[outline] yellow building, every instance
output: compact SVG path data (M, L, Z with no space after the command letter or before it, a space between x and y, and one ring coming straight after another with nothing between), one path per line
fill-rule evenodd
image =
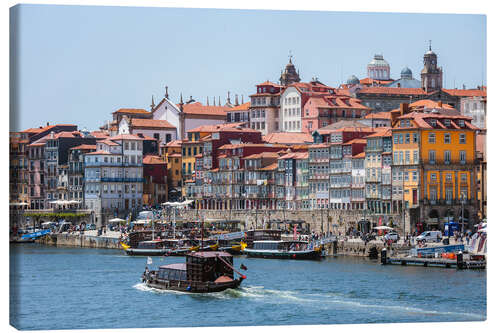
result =
M404 208L419 208L418 221L413 219L412 223L420 223L419 227L424 229L441 228L447 220L458 222L462 214L462 205L465 222L470 226L477 221L477 209L475 143L475 131L479 129L471 124L471 118L451 113L425 112L413 112L399 117L393 130L393 186L401 186L404 194ZM394 182L395 172L398 180Z
M161 147L161 154L164 158L167 163L168 175L167 179L168 181L169 194L168 196L169 200L175 199L181 195L182 183L182 151L181 140L172 141Z

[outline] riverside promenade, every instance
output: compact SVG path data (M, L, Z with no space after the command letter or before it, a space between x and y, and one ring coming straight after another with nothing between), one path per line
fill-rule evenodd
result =
M97 230L88 230L81 234L79 232L67 233L69 232L57 233L47 235L37 240L36 242L43 244L56 246L71 247L98 248L121 249L120 242L120 237L122 234L118 231L107 231L99 236Z

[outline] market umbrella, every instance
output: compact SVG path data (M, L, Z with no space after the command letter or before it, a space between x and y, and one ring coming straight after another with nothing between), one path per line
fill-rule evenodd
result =
M119 218L115 218L111 219L107 222L115 223L119 223L126 222L126 220Z
M393 230L393 228L386 226L376 226L378 227L374 227L373 229L378 230Z

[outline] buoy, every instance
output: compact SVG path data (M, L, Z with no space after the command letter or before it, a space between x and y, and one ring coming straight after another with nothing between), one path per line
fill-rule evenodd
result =
M294 255L293 253L292 258L294 258L295 260L296 256L295 253Z
M242 275L242 279L246 279L246 275Z
M191 290L191 286L187 286L186 290L189 291Z

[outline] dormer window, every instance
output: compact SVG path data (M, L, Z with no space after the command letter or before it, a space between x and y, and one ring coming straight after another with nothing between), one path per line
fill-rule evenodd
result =
M436 119L432 119L431 118L430 123L432 127L436 127L437 126L437 122Z
M445 118L444 123L446 127L450 127L451 125L451 120L450 119L446 119Z
M459 127L464 127L465 125L465 124L464 120L459 120Z

